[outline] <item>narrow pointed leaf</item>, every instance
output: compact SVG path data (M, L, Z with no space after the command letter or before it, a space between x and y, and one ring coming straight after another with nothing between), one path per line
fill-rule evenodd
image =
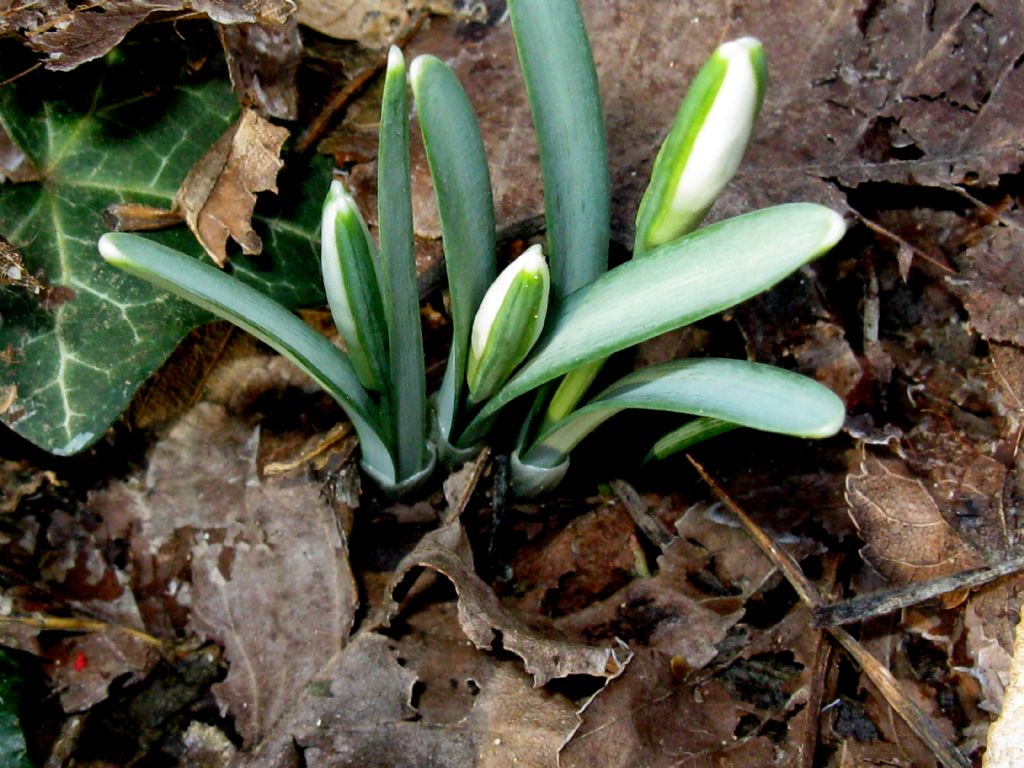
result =
M661 459L684 450L706 440L733 430L741 426L736 424L711 417L698 417L688 422L681 427L665 435L656 442L645 457L644 462L656 459Z
M544 466L556 466L591 431L620 411L631 408L666 411L709 417L760 430L810 438L823 438L835 434L842 425L845 415L844 403L831 390L810 378L768 365L727 359L699 359L678 361L641 369L621 379L584 406L540 436L537 442L523 458L523 462Z
M339 181L333 181L325 201L321 229L321 268L325 292L334 322L345 343L350 360L361 382L368 389L381 391L388 380L389 351L386 318L380 292L380 277L379 258L365 223L354 200Z
M283 307L254 289L219 270L186 255L141 236L124 233L105 234L99 241L100 253L108 263L145 280L229 321L263 341L293 362L337 400L352 421L359 436L364 463L373 470L375 477L394 478L391 458L383 440L372 403L359 381L346 355Z
M382 106L378 163L378 216L384 283L383 295L388 321L390 360L390 381L388 410L399 482L422 473L429 463L427 435L424 357L414 254L409 151L409 119L405 64L400 50L394 46L389 53Z
M411 64L411 79L418 119L435 191L441 224L452 317L452 344L443 385L437 399L438 425L444 440L450 439L462 393L473 319L487 289L496 277L495 254L495 220L491 184L485 151L476 117L461 84L448 66L434 56L420 56Z
M539 145L544 189L547 235L554 298L558 300L594 280L607 269L610 212L610 188L603 112L593 56L577 0L509 0L509 12Z
M730 307L771 287L803 264L823 254L839 241L846 227L839 215L823 206L799 203L769 208L714 224L656 249L642 259L626 262L566 299L549 317L544 334L523 366L485 406L467 430L466 441L477 439L477 426L511 400L567 372L665 332L696 321Z

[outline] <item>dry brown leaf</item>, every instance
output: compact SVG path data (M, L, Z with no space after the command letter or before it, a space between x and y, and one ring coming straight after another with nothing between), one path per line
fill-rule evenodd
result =
M581 712L582 724L560 754L559 765L565 768L630 768L641 765L651 768L668 768L678 766L744 765L750 768L773 765L774 750L762 751L765 745L753 746L734 738L742 711L722 683L713 680L700 684L689 683L676 677L669 657L652 650L640 649L619 677L612 680ZM761 754L756 756L746 753L749 748Z
M953 530L943 517L937 505L921 481L905 475L904 465L897 460L882 460L869 455L863 462L860 474L849 474L847 481L847 495L852 518L866 544L862 551L863 558L888 579L897 583L934 578L985 565L985 560Z
M136 683L147 675L159 658L156 649L136 636L114 630L80 635L62 643L63 655L51 669L51 676L60 693L61 706L66 713L84 712L107 698L110 685L116 680L125 685Z
M230 667L228 677L213 689L247 743L258 743L290 708L314 675L324 669L346 643L357 605L357 593L348 565L346 545L334 507L323 498L319 483L293 476L262 481L257 469L260 432L216 404L199 403L152 449L145 478L115 485L90 497L91 506L103 521L98 533L105 541L125 547L132 566L133 588L139 595L149 631L179 634L187 627L224 645Z
M72 4L64 0L46 0L42 2L20 3L15 8L4 7L0 13L0 34L18 34L30 47L46 56L45 64L48 69L66 71L104 55L122 41L126 34L154 13L188 13L194 11L222 24L256 23L261 22L283 24L294 8L288 0L106 0L101 3Z
M998 342L1008 342L1024 347L1024 306L1020 299L1024 292L1024 266L1020 257L1024 244L1024 226L1019 222L1010 222L1013 226L997 226L987 232L982 242L966 250L963 257L965 262L958 276L947 278L950 287L963 302L969 313L971 326L985 339ZM1017 219L1022 218L1018 211Z
M575 675L589 675L604 678L612 677L620 671L625 655L622 649L597 647L545 637L533 631L505 609L489 586L476 574L468 541L460 525L453 523L425 535L413 552L403 559L393 576L389 595L374 621L373 626L386 626L401 611L393 593L412 571L422 568L434 570L450 579L458 594L459 622L469 639L480 649L491 649L498 640L505 650L519 656L534 679L534 684L540 686L552 679Z
M235 91L243 106L254 107L264 116L293 121L298 117L298 98L295 79L299 64L302 44L297 21L291 18L282 24L238 24L219 27L219 32L226 56L230 77Z
M279 156L282 147L289 134L287 129L273 125L252 109L245 109L235 123L192 168L178 192L175 204L182 212L188 225L209 255L221 267L227 260L226 244L229 237L237 242L245 254L259 254L262 249L262 243L251 223L257 192L268 190L276 192L276 176L283 164Z

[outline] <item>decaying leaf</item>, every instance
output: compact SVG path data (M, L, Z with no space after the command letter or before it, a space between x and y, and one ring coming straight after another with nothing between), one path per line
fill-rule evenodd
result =
M276 177L283 163L278 155L288 135L287 129L275 126L252 109L245 109L235 123L196 164L185 179L175 198L175 205L183 214L188 225L209 255L221 267L227 260L226 244L229 237L236 241L246 254L259 254L262 249L262 241L251 225L256 200L255 193L266 190L277 192Z
M966 263L960 275L946 279L952 290L962 300L970 315L971 326L985 339L998 342L1008 342L1024 347L1024 306L1019 299L1024 293L1024 265L1019 257L1024 244L1024 231L1019 223L1013 222L1016 226L1001 226L986 234L982 242L968 249L964 255Z
M221 26L219 32L226 57L233 87L243 106L255 107L263 116L294 121L298 116L298 97L295 80L302 48L297 20L291 18L282 24L241 24Z
M848 476L847 495L852 517L866 545L862 551L864 558L885 577L898 583L933 578L985 565L985 561L946 522L934 500L920 481L902 474L900 462L868 456L863 463L861 474Z
M45 290L46 285L37 277L32 275L25 266L22 255L9 243L0 237L0 287L17 288L28 292L36 296Z
M404 618L402 631L389 638L372 632L360 632L314 682L296 696L294 708L272 739L256 750L239 756L238 768L283 768L297 764L360 768L367 765L386 765L392 768L419 768L427 764L441 768L528 766L555 766L559 749L579 723L574 704L560 693L534 687L519 662L476 651L460 629L455 602L432 603Z
M476 574L468 541L460 525L453 523L429 533L400 564L392 578L391 594L373 622L374 626L386 626L400 611L393 593L412 570L424 567L439 572L451 580L459 595L459 620L463 630L472 642L480 649L490 649L498 639L504 649L521 657L528 672L533 676L535 685L540 686L552 679L573 675L588 675L605 678L619 674L626 657L622 649L597 647L544 637L533 631L503 607L494 593Z
M153 451L143 486L113 489L95 496L92 503L107 520L107 536L130 539L137 568L135 588L147 594L149 610L155 613L180 589L180 581L190 571L190 625L194 632L222 643L230 669L228 677L214 688L220 702L235 718L236 726L248 745L260 741L292 703L294 698L344 645L353 622L358 596L348 565L346 543L333 507L322 498L319 485L300 476L260 480L257 468L259 432L218 406L202 402L186 415Z
M29 47L45 55L47 69L66 71L104 55L121 42L130 31L153 14L169 16L198 12L221 24L260 23L284 23L293 10L293 5L286 0L257 0L253 2L238 0L106 0L101 4L94 3L76 4L62 0L49 0L42 2L7 4L0 10L0 34L16 34L24 38Z
M622 675L615 679L582 711L582 725L561 752L559 765L569 768L629 768L640 765L656 768L685 765L741 764L750 767L773 764L746 752L751 749L761 751L754 745L735 739L741 711L722 683L713 680L700 684L689 684L674 674L671 658L654 650L639 650Z

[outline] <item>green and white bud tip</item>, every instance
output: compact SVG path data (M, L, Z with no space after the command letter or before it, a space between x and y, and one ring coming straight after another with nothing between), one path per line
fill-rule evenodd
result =
M335 179L331 185L323 206L321 225L321 267L325 291L334 322L345 344L349 357L361 383L370 390L381 390L385 376L388 347L386 321L380 292L377 259L370 235L355 201L341 183Z
M525 358L541 334L546 316L550 291L550 273L540 245L534 245L503 270L487 291L476 314L471 333L467 378L471 402L479 403L491 396L508 378L514 370Z
M721 44L706 62L691 85L678 112L671 130L656 158L650 183L640 204L637 220L636 256L690 232L700 224L717 197L735 173L748 144L762 103L767 77L764 53L760 42L751 36Z

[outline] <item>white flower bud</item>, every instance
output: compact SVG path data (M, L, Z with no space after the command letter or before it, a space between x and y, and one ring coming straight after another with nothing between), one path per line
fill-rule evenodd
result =
M541 334L546 316L550 289L550 273L540 245L535 245L528 249L500 273L487 291L476 314L471 334L467 378L471 401L479 403L489 397L505 382L516 367L522 362Z
M657 156L649 186L640 205L637 220L636 256L690 232L700 224L718 195L733 176L748 145L755 120L762 104L767 77L762 44L751 36L724 43L716 50L698 73L686 95L670 132Z

